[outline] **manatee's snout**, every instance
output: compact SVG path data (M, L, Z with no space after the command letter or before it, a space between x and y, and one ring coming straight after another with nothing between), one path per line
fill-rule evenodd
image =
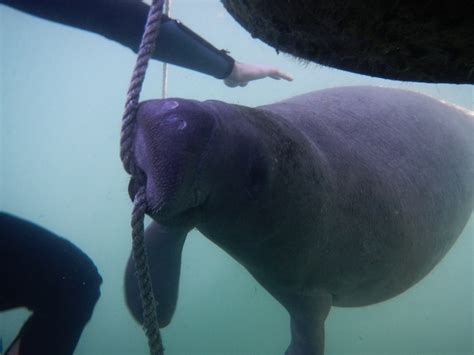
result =
M201 164L207 153L209 141L215 124L213 116L209 113L196 101L177 99L168 99L164 100L152 100L141 103L137 115L137 125L134 143L134 154L138 165L144 172L146 176L146 195L149 214L158 221L173 217L203 203L209 190L205 180L202 175ZM133 195L137 187L132 179L129 192Z

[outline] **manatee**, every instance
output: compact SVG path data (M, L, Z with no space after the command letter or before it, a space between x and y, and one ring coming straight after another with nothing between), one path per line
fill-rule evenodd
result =
M403 292L426 276L446 254L461 233L472 213L474 204L474 113L415 92L391 88L373 87L341 87L312 92L272 104L251 108L212 100L203 102L174 98L140 103L134 140L134 157L146 176L147 213L154 219L145 235L156 297L159 303L158 317L162 327L169 324L176 306L182 249L188 232L194 227L243 265L258 282L287 309L291 320L291 341L285 355L320 355L324 353L324 323L331 307L359 307L384 301ZM141 307L133 261L129 260L125 275L126 302L134 317L141 323ZM132 197L137 187L132 178L129 188Z

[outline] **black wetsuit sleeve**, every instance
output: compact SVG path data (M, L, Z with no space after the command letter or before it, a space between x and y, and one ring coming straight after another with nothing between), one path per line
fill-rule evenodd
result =
M123 45L137 52L144 29L148 12L149 6L138 0L0 0L0 3L41 18L99 34ZM153 58L213 76L222 79L227 77L233 69L234 61L225 51L218 50L196 34L177 21L164 16L162 21L160 33L157 40L157 48Z

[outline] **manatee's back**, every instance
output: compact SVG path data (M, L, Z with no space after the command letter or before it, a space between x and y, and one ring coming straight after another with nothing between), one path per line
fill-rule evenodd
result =
M474 112L412 91L391 88L359 86L327 89L298 96L258 108L270 111L291 122L329 159L329 164L336 168L335 164L347 164L347 168L362 164L373 174L388 177L399 171L409 169L423 181L430 170L436 176L442 171L452 172L453 178L446 182L454 186L457 182L470 187L468 195L472 196L474 181ZM345 171L346 178L350 171Z
M341 289L340 305L347 305L363 304L379 301L402 291L417 281L436 265L458 237L470 217L474 204L474 113L441 102L427 96L404 90L376 87L344 87L318 91L259 108L270 111L291 122L309 138L315 149L325 156L325 170L334 190L326 212L335 216L327 248L339 251L337 255L328 256L327 264L333 263L340 277L327 274L327 280L352 279L362 276L361 289L350 284L352 295L345 300ZM338 260L346 260L345 264L336 266ZM384 279L384 286L375 281ZM372 294L368 285L373 285ZM340 285L332 285L337 289Z

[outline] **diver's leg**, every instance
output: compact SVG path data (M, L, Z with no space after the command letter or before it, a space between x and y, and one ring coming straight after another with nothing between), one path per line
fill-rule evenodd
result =
M177 303L181 258L181 254L186 236L189 231L189 228L163 226L153 221L145 231L145 242L155 298L158 304L158 321L161 328L169 325ZM138 322L143 323L142 307L136 274L135 263L131 254L125 272L125 290L126 302L133 316Z
M98 298L98 295L76 295L76 301L73 296L68 300L62 299L58 301L55 307L46 310L34 311L22 328L17 339L13 343L11 350L11 354L16 354L14 351L17 346L19 349L19 355L38 355L43 354L68 355L72 355L82 332L82 331L92 315L92 311ZM10 355L9 351L6 355Z
M69 297L62 297L56 301L54 306L47 309L35 310L23 326L19 333L7 351L5 355L39 355L43 354L68 355L72 355L82 332L85 326L91 317L93 309L98 299L99 295L98 291L99 285L96 285L97 293L91 292L83 293L72 291Z
M324 324L330 309L332 301L331 295L327 292L323 290L317 290L303 296L299 295L293 298L291 302L292 306L288 308L291 319L291 342L285 354L286 355L324 355Z
M0 299L0 310L18 307L26 307L33 312L8 351L13 354L19 344L20 355L44 354L67 355L72 354L82 331L90 317L100 294L99 288L102 280L92 260L72 243L35 224L8 214L0 213L0 274L2 278L2 295Z

